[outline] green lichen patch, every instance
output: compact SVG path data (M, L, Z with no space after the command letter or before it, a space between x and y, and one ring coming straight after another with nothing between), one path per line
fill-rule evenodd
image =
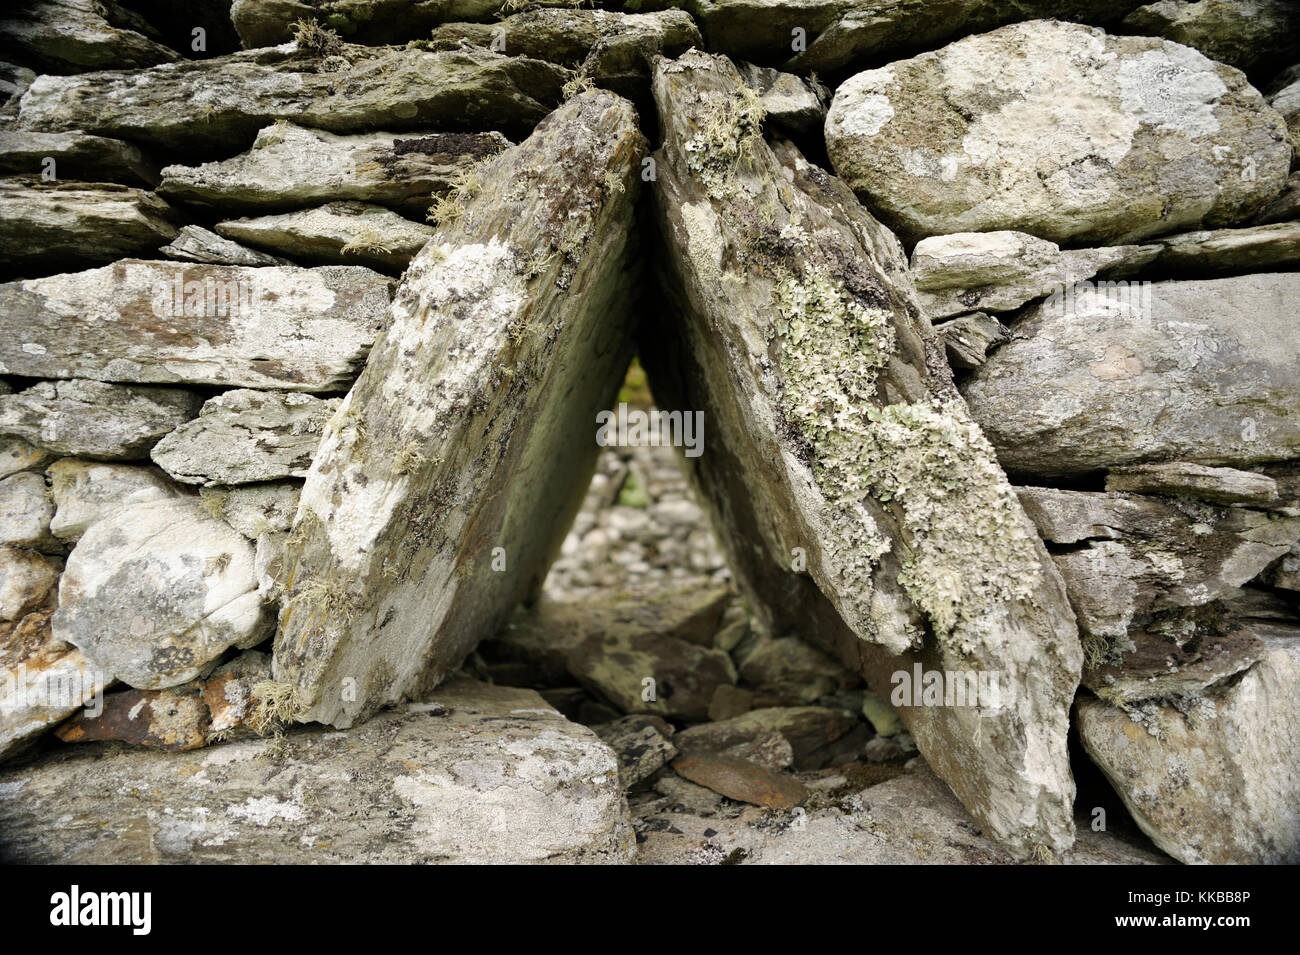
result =
M705 184L711 196L722 198L732 195L738 187L736 176L747 162L752 162L757 146L762 145L762 125L766 112L759 95L743 83L731 94L720 99L707 114L706 120L683 146L688 166Z

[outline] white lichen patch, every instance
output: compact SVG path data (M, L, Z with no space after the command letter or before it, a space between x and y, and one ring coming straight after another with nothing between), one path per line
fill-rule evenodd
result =
M694 136L683 144L688 166L705 184L710 195L721 198L733 194L737 188L736 174L752 157L754 148L762 142L762 124L765 117L765 108L758 94L748 86L740 85L732 95L723 99L708 112L707 119Z

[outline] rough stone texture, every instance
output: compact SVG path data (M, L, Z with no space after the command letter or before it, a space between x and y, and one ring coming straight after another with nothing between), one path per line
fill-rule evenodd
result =
M1294 756L1300 744L1300 711L1295 687L1300 678L1300 631L1279 629L1279 634L1262 636L1268 654L1238 680L1183 707L1184 713L1170 705L1154 704L1130 714L1097 700L1081 699L1076 710L1080 737L1090 757L1106 774L1140 827L1162 849L1184 863L1232 864L1295 863L1300 860L1300 770Z
M912 278L923 308L933 321L977 309L1002 313L1118 266L1131 267L1155 259L1156 249L1149 247L1125 246L1063 251L1055 244L1023 233L1002 231L983 233L962 233L926 238L917 243L911 257Z
M527 130L557 102L570 72L556 64L476 50L429 52L417 49L347 46L328 60L292 44L209 59L169 64L141 71L109 71L74 77L39 76L20 102L19 128L59 131L77 129L167 149L229 149L231 144L251 142L257 130L280 117L341 134L365 129L498 128L508 131Z
M25 441L12 438L0 438L0 478L23 471L42 471L48 463L56 457L54 453L36 447ZM0 398L11 393L6 387L0 389Z
M1108 36L1097 29L1051 21L1032 21L959 41L941 50L856 75L838 88L826 123L827 149L836 170L876 213L899 230L905 242L943 233L1016 229L1056 242L1130 242L1179 229L1226 226L1249 219L1282 190L1291 158L1283 121L1238 71L1212 62L1192 49L1155 38Z
M1125 31L1159 36L1195 48L1210 58L1250 73L1258 68L1262 73L1293 62L1300 54L1300 12L1291 0L1161 0L1138 8L1125 18L1122 25Z
M291 264L282 258L246 248L199 226L188 225L183 227L173 241L158 250L163 256L175 260L194 263L239 266L270 266Z
M671 741L672 727L666 721L642 715L631 715L593 728L599 737L612 748L618 759L621 786L627 790L651 777L677 756L678 751Z
M1155 267L1163 271L1195 277L1227 273L1278 270L1300 266L1300 222L1284 222L1247 228L1196 232L1167 238L1159 242L1159 250L1155 259Z
M0 132L0 175L39 177L49 168L57 178L99 183L111 182L132 186L155 187L159 180L157 167L145 159L138 147L124 141L77 132L44 132L8 130ZM46 159L54 159L54 167L46 167Z
M1300 64L1296 64L1282 74L1268 98L1269 105L1280 113L1287 125L1289 139L1294 155L1300 158Z
M1028 487L1020 489L1020 499L1046 542L1070 546L1055 557L1083 633L1106 638L1124 638L1135 617L1162 609L1202 605L1218 598L1248 582L1281 556L1300 538L1300 517L1277 517L1261 512L1184 500L1115 493L1084 492Z
M103 268L0 285L0 311L21 317L12 332L0 338L0 373L59 378L76 377L155 383L182 383L309 391L335 390L351 382L387 316L393 280L358 266L252 268L127 260Z
M1300 450L1300 324L1294 321L1294 303L1300 295L1300 274L1277 273L1204 281L1169 282L1113 288L1083 287L1034 306L1016 327L1012 341L998 349L962 387L972 415L997 450L1000 463L1011 472L1038 476L1057 476L1160 459L1249 468L1253 463L1297 457Z
M43 475L25 472L0 479L0 545L11 544L41 550L59 551L61 545L51 535L50 524L54 511L54 505Z
M76 73L114 68L145 67L179 60L180 56L173 50L134 29L126 28L128 20L138 27L149 28L111 0L30 0L16 6L0 23L0 52L37 67L45 73Z
M409 268L388 329L377 343L365 370L326 430L304 488L287 559L292 587L282 610L275 659L276 677L298 687L299 718L343 725L446 677L480 639L495 633L518 600L538 590L595 467L595 413L609 404L630 357L622 305L629 297L630 228L644 145L631 104L608 93L575 96L540 125L528 141L479 168L480 188L458 217L444 225ZM344 678L357 688L354 701L340 698ZM573 435L593 434L590 445L574 444Z
M56 510L50 524L50 531L61 540L76 541L96 521L117 507L180 496L185 492L153 467L105 463L75 458L63 458L50 466L47 473Z
M679 732L674 738L675 745L686 755L708 754L737 756L754 760L775 770L792 766L798 769L818 768L818 750L849 732L855 724L853 715L833 708L814 706L762 708L728 719L693 726ZM767 740L774 734L788 744L785 755L781 754L781 747L773 748Z
M218 222L216 229L219 235L311 263L353 263L391 272L401 272L435 232L432 227L409 220L383 207L357 202L337 202L303 211Z
M250 647L270 635L269 622L257 590L253 546L225 523L205 515L191 498L137 504L115 510L88 528L68 558L59 588L59 608L53 620L54 636L76 646L106 672L137 689L162 689L190 681L231 646Z
M1268 505L1279 498L1277 481L1268 475L1229 468L1216 468L1184 462L1170 462L1113 469L1106 474L1106 491L1113 492L1152 493L1194 498L1220 504Z
M594 633L570 652L566 667L582 684L606 699L624 713L649 713L682 720L702 720L707 718L709 705L718 686L736 683L737 675L731 659L721 651L703 648L680 639L655 633ZM653 680L653 695L649 698L648 680Z
M259 131L251 149L232 158L193 166L173 165L163 168L159 193L177 202L226 210L268 211L287 210L334 200L364 201L394 207L420 217L427 211L434 193L444 193L473 165L500 152L511 144L501 133L373 132L341 135L280 121Z
M75 747L0 771L0 857L7 861L156 863L160 862L317 863L332 862L421 863L622 862L631 860L635 847L613 753L587 729L565 721L534 692L456 680L422 702L376 718L345 734L307 727L291 731L274 751L267 740L241 741L191 753L123 752L108 758L99 746Z
M207 400L198 417L175 429L156 445L151 453L154 462L176 480L186 484L235 485L305 476L327 420L338 408L342 399L321 399L309 395L237 389Z
M1282 193L1265 207L1251 222L1259 225L1300 219L1300 171L1291 174ZM1300 155L1300 147L1296 152Z
M23 391L0 397L0 434L19 438L58 454L113 460L144 459L160 438L199 413L201 396L181 389L113 384L86 380L41 382ZM13 341L13 336L0 337L0 350Z
M795 135L819 132L824 122L830 99L830 91L814 78L805 78L776 70L747 64L737 64L745 83L758 93L764 109L765 121L769 126Z
M26 548L8 545L0 545L0 623L15 622L30 613L44 608L53 594L61 568L58 564Z
M164 201L143 190L109 183L45 183L29 179L0 180L0 242L7 250L5 273L36 274L73 266L103 263L126 256L148 254L177 235L174 212Z
M290 530L297 507L301 489L301 482L276 482L225 488L203 488L199 494L205 509L217 514L235 529L250 539L257 539L268 533L278 533Z
M903 711L919 746L984 826L1018 853L1066 850L1073 840L1072 785L1065 753L1066 722L1081 660L1073 617L1054 567L955 392L932 331L916 303L898 242L861 209L848 190L783 145L775 152L759 138L760 106L726 59L695 53L657 64L654 89L666 142L657 157L656 209L665 242L667 316L680 315L682 324L658 328L641 343L655 396L667 408L703 410L710 429L707 450L691 470L747 597L773 635L796 633L825 646L886 693L891 673L924 656L928 667L1003 671L1015 685L1031 687L1013 702L988 708L916 707Z
M975 312L937 325L935 329L943 343L950 366L955 369L970 370L980 367L984 363L989 352L1010 339L1010 331L996 318L981 312Z
M115 740L172 752L179 752L198 748L207 742L208 712L198 684L192 683L177 688L160 690L143 690L130 689L106 695L102 713L91 717L83 711L59 726L53 735L67 743L103 740Z

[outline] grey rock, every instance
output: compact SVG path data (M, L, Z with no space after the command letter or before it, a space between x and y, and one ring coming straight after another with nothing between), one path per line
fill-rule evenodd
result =
M1300 222L1282 222L1239 229L1204 231L1169 237L1160 241L1154 264L1156 268L1168 273L1199 277L1228 273L1266 271L1293 268L1300 263Z
M36 73L30 69L10 63L0 62L0 125L10 126L17 117L19 101L36 77Z
M232 646L248 649L271 634L270 621L257 590L253 546L223 522L206 516L192 499L149 501L115 509L87 529L68 558L59 586L59 608L53 619L53 636L79 648L97 666L136 689L163 689L189 681Z
M139 148L127 142L75 131L65 132L49 132L7 130L0 132L0 176L43 176L47 169L60 179L100 183L108 182L152 188L159 183L158 168L144 157ZM54 160L54 167L48 167L46 161Z
M961 386L973 416L997 450L1000 462L1010 471L1040 476L1057 476L1160 460L1249 468L1257 462L1294 458L1300 451L1300 369L1293 357L1300 352L1300 325L1290 320L1300 287L1300 274L1271 273L1215 280L1082 286L1033 306L1016 326L1013 340L1000 348Z
M136 68L177 61L181 58L175 51L133 29L122 28L125 14L121 7L109 0L31 0L10 12L0 23L0 51L37 67L45 73L74 73L115 68Z
M47 464L57 457L54 453L34 446L25 441L12 438L0 438L0 478L23 471L43 471ZM0 397L11 394L10 390L0 389Z
M591 731L566 721L533 692L457 680L423 702L385 715L343 735L318 728L292 730L274 749L268 740L237 741L209 750L170 754L147 750L125 751L106 762L98 745L75 747L8 768L0 776L0 854L8 861L88 861L110 857L120 862L489 863L627 862L635 848L613 754ZM196 777L208 781L202 787L186 784Z
M807 704L859 682L857 676L821 651L798 638L794 636L759 640L742 658L738 669L740 677L754 689L759 706Z
M321 399L310 395L235 389L206 401L198 417L173 430L153 448L151 455L154 462L176 480L186 484L237 485L305 476L325 425L340 405L341 399Z
M621 786L625 789L629 789L651 777L677 756L678 751L671 741L672 729L666 722L653 717L633 715L594 727L594 731L614 752L618 759Z
M205 509L220 517L247 538L259 541L267 533L276 534L286 532L291 528L301 491L300 482L273 482L262 484L252 484L239 487L217 488L205 487L200 490L200 499Z
M556 440L592 429L628 365L630 343L618 304L630 295L629 235L644 145L631 104L608 93L579 94L546 119L526 142L479 168L480 190L411 263L385 332L339 412L327 427L304 487L287 559L295 589L283 606L275 657L276 678L299 687L299 718L342 726L445 677L480 640L497 632L517 602L537 589L575 514L595 465L595 442L557 456ZM341 680L356 680L356 700L343 700Z
M681 731L674 737L674 742L684 754L704 754L733 756L748 758L777 770L792 765L798 769L806 769L815 764L817 751L846 734L854 727L856 720L853 714L827 707L795 706L756 709L731 719L697 725ZM780 736L789 744L789 761L775 764L769 759L755 758L754 748L772 735Z
M0 373L57 378L79 377L146 383L178 383L307 391L334 391L352 381L387 316L393 280L359 266L251 268L128 259L103 268L0 285L0 310L20 317L14 332L0 339Z
M1284 122L1237 70L1214 63L1192 49L1156 38L1111 36L1077 24L1041 20L1009 26L851 78L838 88L826 124L827 148L837 173L907 241L954 232L1015 229L1057 242L1132 242L1181 229L1226 227L1249 219L1281 191L1291 163ZM1085 115L1074 112L1073 103L1092 103Z
M50 524L54 511L53 501L43 475L23 471L0 480L0 545L16 545L41 550L60 550L59 543L51 535Z
M0 396L0 435L20 438L36 446L63 455L71 455L110 460L144 459L160 438L198 414L202 399L198 394L180 389L123 385L76 379L69 381L41 382L21 392Z
M387 271L402 271L435 233L432 227L409 220L383 207L358 202L337 202L302 211L219 222L215 229L222 236L308 262L353 263Z
M1228 468L1217 468L1185 462L1169 462L1112 469L1106 474L1106 491L1112 492L1150 493L1189 497L1220 504L1265 505L1277 500L1279 496L1277 481L1265 474Z
M1284 190L1251 220L1252 224L1260 225L1294 220L1300 218L1300 172L1294 172L1288 179Z
M246 248L238 243L198 226L188 225L182 227L174 240L158 250L165 257L179 261L206 264L241 266L270 266L291 264L282 258Z
M1010 340L1010 332L998 319L981 312L976 312L936 325L934 329L942 340L950 366L955 369L972 370L981 366L986 360L988 352Z
M805 78L773 69L742 63L737 66L746 84L758 93L764 109L766 123L790 134L807 134L820 130L824 122L830 100L830 91L814 78Z
M51 465L47 472L54 504L56 509L50 525L51 532L61 540L76 541L96 521L117 507L149 501L163 500L183 495L184 491L156 469L148 466L116 464L71 458L64 458Z
M0 242L8 251L8 271L28 274L110 261L127 256L147 254L176 236L175 212L165 202L149 192L110 183L43 183L27 179L0 179Z
M29 613L47 608L54 593L61 567L55 562L31 550L6 544L0 546L0 623L16 622Z
M1285 72L1279 85L1268 97L1269 105L1281 114L1287 126L1289 139L1294 155L1300 158L1300 64Z
M1291 62L1300 54L1300 11L1288 0L1161 0L1138 8L1125 18L1122 25L1125 31L1159 36L1195 48L1209 58L1248 72L1258 69L1266 71Z

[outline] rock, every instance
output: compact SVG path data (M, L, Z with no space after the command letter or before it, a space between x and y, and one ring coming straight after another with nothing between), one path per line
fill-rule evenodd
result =
M272 675L270 655L249 649L218 669L203 683L202 692L209 719L207 735L209 741L223 740L242 730L241 735L248 735L253 731L250 725L257 717L256 704L260 698L258 692L259 683L264 690Z
M353 379L386 318L393 281L360 266L251 268L126 260L101 269L0 285L0 311L22 316L15 332L0 340L0 372L38 377L80 377L152 383L178 383L307 391L335 391Z
M1247 228L1197 232L1170 237L1160 241L1154 267L1170 274L1202 277L1225 273L1267 271L1292 267L1300 262L1300 222L1284 222Z
M204 60L186 61L138 71L105 71L89 76L39 76L21 100L19 128L61 131L73 129L120 138L163 150L228 150L231 144L250 142L258 130L280 117L339 134L370 129L497 128L510 132L528 129L559 101L569 71L550 63L478 50L429 52L417 49L346 46L328 60L292 44Z
M1300 536L1300 518L1280 517L1246 509L1217 507L1188 500L1027 487L1019 489L1021 501L1046 541L1069 547L1055 556L1083 634L1115 640L1124 638L1135 618L1157 610L1203 605L1242 586L1287 552Z
M976 312L936 325L935 330L943 343L950 366L955 369L972 370L979 367L984 363L989 352L1010 339L1010 331L996 318L981 312Z
M973 416L996 449L1002 466L1018 474L1054 477L1150 461L1169 460L1247 468L1256 463L1300 455L1300 368L1293 359L1300 349L1300 326L1288 319L1300 287L1300 275L1276 273L1204 281L1140 283L1078 288L1032 307L1015 329L1014 340L998 349L962 387Z
M19 393L0 396L0 434L20 438L42 448L61 454L115 460L144 459L160 438L199 413L201 396L181 389L111 384L97 381L73 380L39 383ZM0 339L0 352L7 352L4 341Z
M856 723L852 714L826 707L801 706L797 707L770 707L754 710L734 718L690 727L678 733L674 740L681 752L690 755L706 754L738 756L778 769L794 766L799 769L810 768L818 762L818 751L848 733ZM789 743L789 756L782 762L778 750L770 750L766 741L773 733ZM779 757L775 762L757 755L765 748Z
M249 249L199 226L188 225L182 227L176 238L169 244L159 249L160 253L170 259L192 263L240 266L269 266L293 264L279 257Z
M230 10L230 17L244 48L249 49L272 46L290 41L293 37L293 26L299 19L311 19L316 11L311 5L293 0L233 0Z
M904 727L896 712L883 700L874 694L868 693L864 699L862 707L862 714L871 724L878 737L893 737L904 733Z
M589 433L626 370L630 348L619 302L627 301L632 264L629 237L644 145L631 104L610 94L592 92L575 97L546 119L526 142L478 168L479 190L410 264L390 322L357 382L326 429L306 481L286 560L295 587L283 607L275 657L276 678L299 688L299 718L343 726L444 678L482 638L495 634L517 602L538 588L579 506L596 461L594 441L556 455L558 435ZM344 678L359 690L354 701L340 698Z
M1281 194L1267 205L1250 223L1257 225L1286 221L1300 218L1300 172L1296 172L1289 177L1285 188ZM1300 148L1296 151L1300 155Z
M1137 8L1122 21L1125 31L1159 36L1196 49L1209 58L1250 73L1257 69L1265 74L1300 57L1300 14L1289 0L1162 0Z
M708 709L708 720L713 721L726 720L749 712L753 704L754 695L753 691L726 684L720 684L715 690Z
M594 731L614 752L618 759L621 786L627 790L651 777L677 756L678 751L671 741L672 727L657 717L633 715L594 727Z
M221 210L271 211L288 210L335 200L355 200L389 206L422 218L436 193L447 193L475 164L499 153L511 144L501 133L374 132L340 135L279 121L259 131L251 149L232 158L193 166L174 165L163 168L159 193L174 201Z
M1294 591L1300 591L1300 545L1293 545L1286 555L1282 558L1269 570L1264 579L1266 583L1275 588Z
M16 622L30 613L47 608L56 586L60 570L58 565L37 553L24 548L4 544L0 549L0 623Z
M1018 232L1000 231L983 233L962 233L924 238L914 248L911 260L912 278L927 315L936 320L977 309L995 312L1011 311L1030 301L1118 267L1130 267L1154 260L1157 251L1151 247L1121 246L1061 252L1058 245Z
M68 743L103 740L115 740L158 749L168 752L182 752L203 746L207 739L208 711L197 684L187 684L176 688L160 690L143 690L129 689L105 695L103 713L93 717L80 713L61 725L54 733L59 739Z
M740 677L755 688L759 706L807 704L859 682L856 676L824 653L795 636L761 640L744 658L739 668Z
M766 122L776 128L794 135L806 135L820 130L824 122L830 99L830 91L814 78L805 79L799 76L749 64L737 64L739 71L746 84L758 94L762 103Z
M640 342L655 399L667 410L699 409L709 423L708 449L690 468L699 496L725 540L732 571L766 632L814 640L887 694L892 672L910 669L919 650L933 669L997 670L1031 691L976 716L972 709L916 706L903 713L922 750L995 836L1025 855L1041 844L1062 852L1074 838L1064 734L1082 655L1062 583L983 439L954 394L939 345L913 296L901 248L840 183L809 164L787 143L771 148L759 137L757 100L726 59L696 53L657 63L654 90L665 140L657 160L656 212L665 247L665 314L674 317Z
M10 63L0 62L0 123L7 129L17 117L19 101L36 77L36 73L30 69Z
M291 528L301 490L300 482L274 482L225 488L204 487L200 491L201 505L215 516L219 516L248 539L259 539L264 535L286 532Z
M0 438L0 478L24 471L43 471L47 464L55 458L55 454L21 440L12 438ZM0 397L12 393L4 389L0 389Z
M1076 24L1042 20L1016 24L851 78L837 89L826 123L827 148L837 173L908 242L938 234L1016 229L1058 243L1126 243L1181 229L1223 227L1249 219L1282 190L1290 160L1284 123L1239 72L1208 60L1194 50L1155 38L1113 36ZM1076 103L1089 102L1086 116L1075 111Z
M7 130L0 133L0 175L38 177L48 170L59 178L94 183L114 183L152 188L159 183L158 168L145 159L138 147L124 141L77 132L46 132Z
M59 608L53 621L54 636L77 647L98 666L135 689L163 689L189 681L232 646L248 649L272 633L257 590L253 546L223 522L204 515L192 499L150 501L116 509L89 528L71 553L60 581Z
M313 728L292 731L277 745L265 740L238 741L210 750L173 754L142 750L123 752L106 761L97 746L73 747L0 772L0 856L9 861L113 859L118 862L419 863L627 862L635 848L612 752L587 729L565 721L533 692L456 680L425 702L388 714L344 734Z
M1110 470L1106 476L1105 491L1159 494L1193 498L1219 504L1265 505L1279 499L1277 481L1268 475L1229 468L1217 468L1185 462L1169 462L1156 464L1138 465Z
M772 809L789 810L805 801L809 794L807 788L791 777L778 774L755 763L729 756L683 756L673 762L672 767L679 775L729 798Z
M177 236L174 213L164 201L142 190L109 183L40 183L34 180L0 180L0 241L9 251L9 270L27 274L102 263L127 256L146 254Z
M50 627L51 610L28 613L15 622L0 623L0 761L18 753L37 737L84 706L93 712L102 705L102 693L108 681L103 673L91 665L78 650L53 636Z
M122 19L131 16L111 0L33 0L11 11L0 24L0 51L35 66L44 73L77 73L95 70L144 67L177 61L181 58L175 51L133 29L123 28Z
M151 453L154 462L176 480L186 484L237 485L305 476L327 420L337 411L342 399L321 399L310 395L237 389L207 400L198 417L175 429L156 445Z
M34 549L58 551L61 545L50 534L50 524L54 511L54 506L43 475L24 471L0 480L0 545L16 545Z
M51 465L47 473L56 510L50 524L50 532L63 541L76 541L95 522L117 507L149 501L164 500L180 496L185 492L153 467L105 463L75 458L64 458Z
M1300 64L1284 72L1275 90L1268 97L1269 105L1282 115L1288 130L1288 138L1295 156L1300 156Z
M1129 713L1097 700L1082 698L1076 710L1080 737L1089 757L1101 768L1140 827L1159 847L1182 862L1193 864L1272 864L1300 862L1300 772L1293 757L1299 744L1300 721L1295 686L1300 677L1300 635L1291 630L1288 636L1264 636L1267 656L1238 680L1185 702L1181 709L1154 701Z
M215 228L223 236L312 263L353 263L387 271L401 272L435 232L432 227L408 220L383 207L356 202L337 202L303 211L219 222Z

